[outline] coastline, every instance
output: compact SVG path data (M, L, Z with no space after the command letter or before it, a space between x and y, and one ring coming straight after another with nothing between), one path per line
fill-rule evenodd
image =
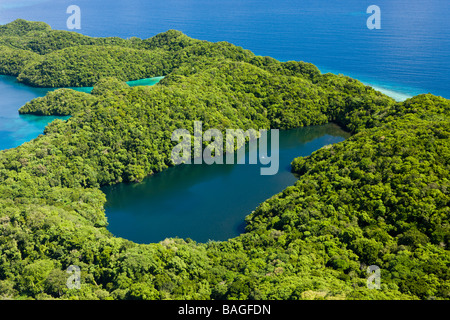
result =
M379 82L372 80L367 79L362 76L355 74L346 73L345 71L327 68L322 66L317 66L322 74L331 73L337 75L341 74L350 77L359 81L363 83L364 85L369 86L378 91L392 98L398 102L402 102L417 95L427 93L429 92L425 89L413 88L408 87L399 83L388 82L388 81L383 82Z
M402 102L408 99L413 97L414 95L399 91L396 91L391 89L385 88L379 85L375 85L370 83L363 82L363 84L364 84L371 87L376 90L394 99L398 102Z

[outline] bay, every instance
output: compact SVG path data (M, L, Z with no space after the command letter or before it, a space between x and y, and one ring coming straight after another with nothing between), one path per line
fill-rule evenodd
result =
M20 115L17 110L29 101L35 98L45 96L50 89L34 88L18 83L14 77L4 76L0 76L0 150L8 149L16 147L35 138L39 135L43 133L45 126L57 118L66 119L68 117L45 117L30 115Z
M291 172L290 164L295 157L308 155L324 146L342 141L351 135L334 124L321 125L280 131L280 160L278 174L271 176L260 175L261 166L248 164L248 150L246 150L246 164L180 165L148 177L142 183L122 184L101 188L107 197L106 212L109 224L108 228L114 235L128 239L138 243L149 243L158 242L170 237L189 238L199 242L227 240L244 232L245 218L262 202L293 184L297 179Z
M32 99L45 96L49 91L56 90L53 88L36 88L27 86L16 81L15 77L0 75L0 150L3 150L17 147L24 143L34 139L44 132L45 127L55 119L60 119L65 120L70 117L51 116L19 115L18 109L24 105ZM164 77L156 77L154 78L144 79L127 82L129 86L151 86L159 82ZM82 88L71 88L75 90L90 93L93 87L84 87Z

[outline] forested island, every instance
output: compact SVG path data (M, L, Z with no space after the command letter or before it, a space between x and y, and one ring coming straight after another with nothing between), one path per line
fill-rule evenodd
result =
M0 74L14 76L19 81L32 86L58 88L62 87L95 86L91 94L65 89L58 89L28 103L19 110L24 114L51 115L71 115L70 119L53 121L41 136L15 149L0 151L0 299L404 299L450 299L450 294L450 205L450 144L450 100L424 93L400 103L354 79L342 75L322 74L314 65L303 62L280 62L272 58L257 56L249 51L225 42L214 43L192 39L178 31L171 30L148 39L92 38L77 33L53 30L44 23L17 20L0 27ZM171 167L172 132L179 128L193 128L193 121L203 121L204 128L285 129L335 122L354 134L348 140L317 151L308 157L293 159L292 169L299 177L296 184L267 200L247 216L246 233L227 241L200 243L187 239L167 239L159 243L141 245L112 235L108 230L104 207L106 199L99 187L125 182L134 182ZM368 289L366 283L368 265L378 265L382 271L381 289ZM82 279L80 289L68 289L66 269L72 265L80 266ZM164 76L160 83L152 87L129 87L125 81Z

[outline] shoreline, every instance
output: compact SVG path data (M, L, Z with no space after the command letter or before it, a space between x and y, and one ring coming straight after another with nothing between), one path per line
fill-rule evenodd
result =
M375 85L370 83L362 82L364 84L371 87L376 90L392 98L398 102L402 102L410 98L414 97L414 95L406 93L400 91L396 91L391 89L384 88L379 85Z
M364 84L364 85L369 86L378 91L392 98L398 102L402 102L417 95L428 93L428 91L424 89L412 88L403 85L399 83L383 82L377 82L373 80L369 80L364 78L364 76L360 76L356 74L345 73L334 69L330 69L322 66L317 66L322 74L331 73L337 75L341 74L357 80Z

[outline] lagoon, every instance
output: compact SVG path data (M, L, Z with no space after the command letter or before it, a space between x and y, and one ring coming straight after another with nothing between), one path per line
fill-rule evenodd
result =
M6 76L0 76L0 92L1 96L0 101L0 150L8 149L16 147L37 137L38 135L43 133L45 127L56 118L68 118L66 117L45 117L30 115L19 115L18 109L29 101L35 98L44 96L52 89L36 88L30 87L17 82L14 77Z
M283 131L280 131L280 169L276 175L260 175L260 165L242 164L180 165L146 178L141 183L121 184L101 188L107 197L106 212L109 224L108 229L116 236L125 238L138 243L151 243L158 242L170 237L189 238L199 242L206 242L210 240L220 241L235 237L244 232L246 216L252 212L259 204L293 184L297 179L291 172L290 164L294 158L308 155L325 146L343 141L351 135L335 124L328 124ZM245 150L247 159L249 150Z
M67 119L70 117L52 116L20 115L18 111L20 108L32 99L45 96L50 91L55 90L55 88L37 88L28 86L18 82L15 77L0 75L0 150L3 150L17 147L24 143L34 139L44 132L45 127L55 119ZM150 86L159 82L163 77L150 78L126 82L130 86ZM90 93L93 87L84 87L82 88L70 88L75 90Z

